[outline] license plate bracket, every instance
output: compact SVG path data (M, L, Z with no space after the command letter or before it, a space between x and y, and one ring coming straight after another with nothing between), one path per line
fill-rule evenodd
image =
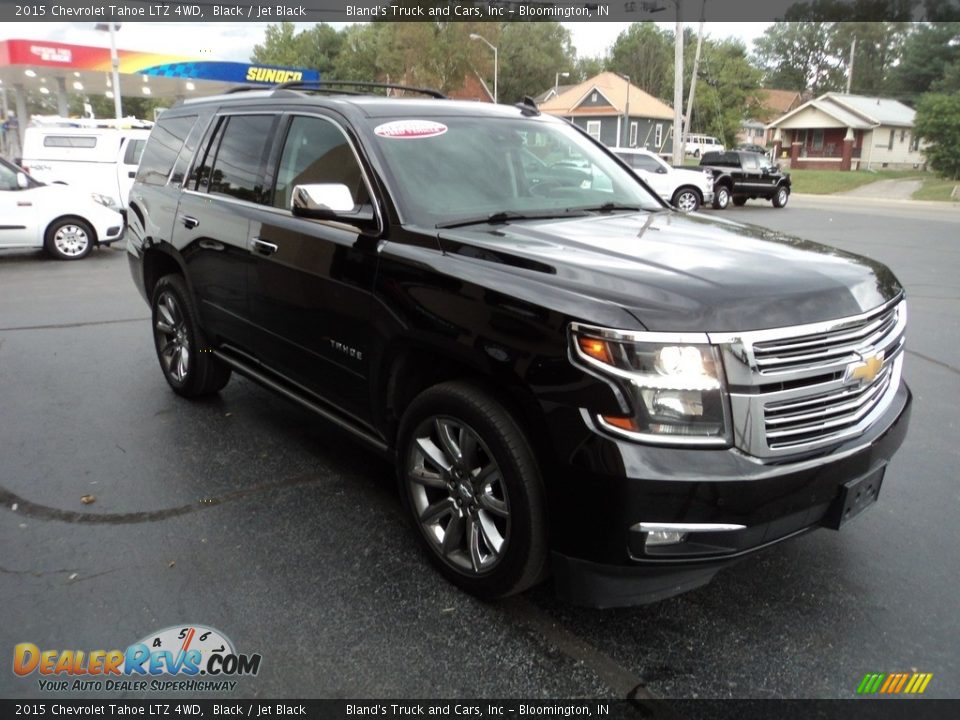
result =
M843 485L839 496L834 502L824 521L825 526L837 530L856 517L876 502L882 483L885 471L883 467L857 479L849 481Z

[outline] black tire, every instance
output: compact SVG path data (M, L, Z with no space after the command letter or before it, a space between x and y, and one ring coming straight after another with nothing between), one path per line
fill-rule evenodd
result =
M733 204L738 207L744 206L747 201L747 197L743 196L734 196L732 199Z
M56 258L62 260L78 260L87 256L95 243L95 233L89 224L80 218L70 217L58 218L48 226L45 235L45 249Z
M173 391L184 397L195 398L216 393L226 385L231 375L231 370L214 356L204 336L197 319L197 315L184 280L180 275L172 274L160 278L154 289L151 302L152 315L151 319L156 352L164 376Z
M702 201L700 194L696 189L688 187L682 187L675 192L672 198L672 204L683 212L695 212L700 208Z
M715 193L713 202L713 206L715 209L724 210L729 206L731 199L731 194L729 189L726 185L722 185L715 189Z
M542 481L533 450L518 423L498 400L477 386L464 382L445 382L422 392L409 406L401 421L398 434L398 477L403 501L432 562L449 581L485 600L517 594L545 578L548 555L546 504Z
M782 208L787 205L789 198L789 192L787 188L781 185L776 191L772 199L772 203L775 208Z

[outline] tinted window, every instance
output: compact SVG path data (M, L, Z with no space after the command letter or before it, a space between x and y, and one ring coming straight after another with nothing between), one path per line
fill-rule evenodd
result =
M136 178L138 182L150 185L161 185L165 184L175 161L196 119L196 115L175 117L161 117L154 127L144 148Z
M208 192L215 194L223 194L253 202L261 202L263 194L262 185L262 171L265 152L275 118L273 115L237 115L229 118L213 162L210 177Z
M742 165L743 169L750 170L755 170L759 169L759 165L758 160L756 156L751 154L744 154L742 157Z
M51 147L76 148L92 148L96 147L97 141L97 136L59 136L49 135L44 138L44 147Z
M273 197L273 206L289 209L293 187L302 184L333 183L346 185L350 190L356 205L368 204L370 200L359 165L349 144L340 129L331 122L317 117L293 117L284 146L277 174L276 188Z
M123 163L129 165L137 165L142 155L143 150L147 140L140 139L129 141L125 151Z
M656 173L660 170L660 164L655 159L645 155L637 154L633 156L633 161L632 165L634 168Z

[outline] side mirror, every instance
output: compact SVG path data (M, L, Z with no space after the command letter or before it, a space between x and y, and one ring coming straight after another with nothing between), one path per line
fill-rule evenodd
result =
M24 172L21 171L16 174L17 184L18 188L23 189L27 189L29 186L29 180L27 176Z
M660 174L667 174L667 169L662 166L658 166L657 173Z
M352 224L371 224L375 218L371 206L356 205L351 192L345 184L338 183L298 184L293 189L291 200L291 211L295 216L323 220L337 220Z

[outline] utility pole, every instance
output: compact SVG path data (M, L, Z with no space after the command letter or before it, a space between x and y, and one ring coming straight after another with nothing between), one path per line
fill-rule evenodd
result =
M675 34L675 67L674 90L674 120L672 165L682 165L685 146L682 110L683 98L682 86L683 76L683 24L681 20L681 0L674 0L677 14Z
M698 33L697 43L687 104L686 114L684 124L684 128L689 131L692 113L692 107L694 99L700 58L705 20L705 6L706 0L702 1L701 16Z
M853 75L856 44L856 36L854 35L851 45L846 88L846 94L850 94L851 90Z

